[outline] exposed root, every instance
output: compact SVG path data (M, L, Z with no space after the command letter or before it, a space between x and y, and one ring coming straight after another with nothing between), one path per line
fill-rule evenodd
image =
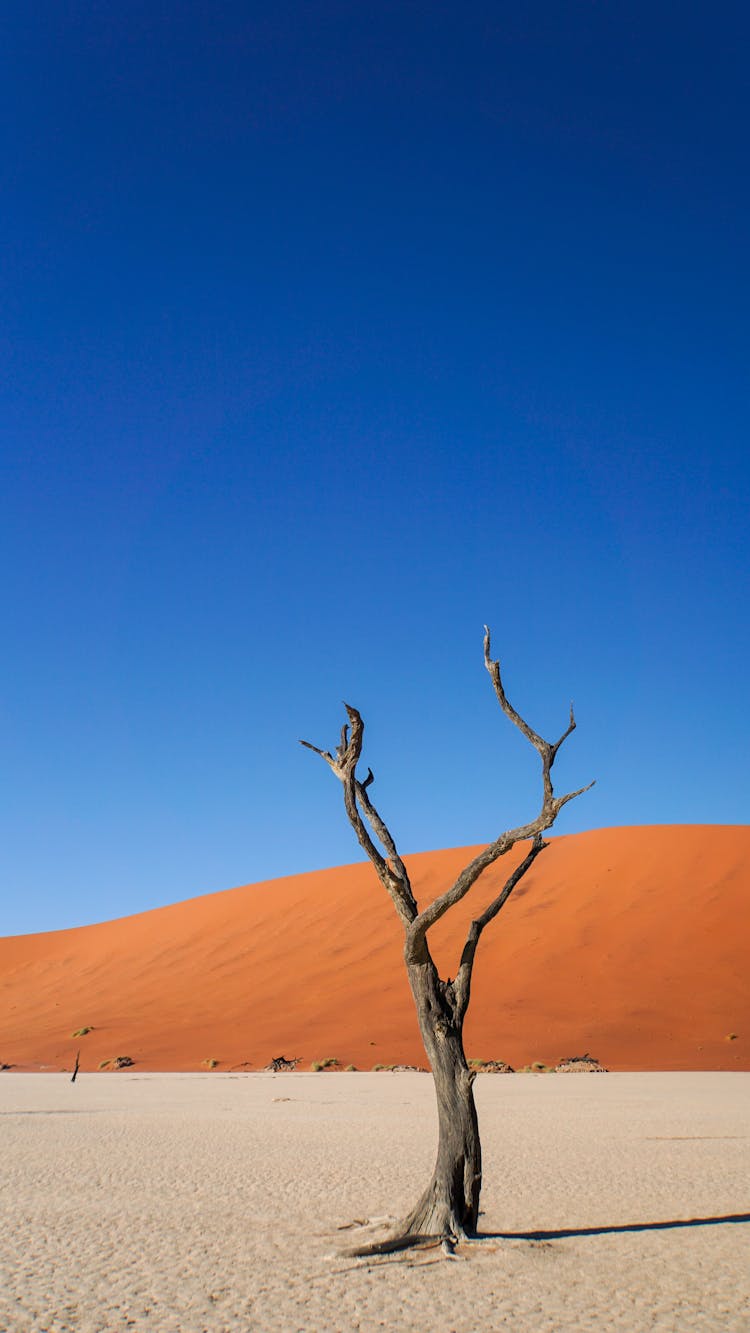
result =
M409 1249L423 1249L436 1248L444 1243L445 1237L441 1236L408 1233L348 1249L341 1252L344 1257L363 1258L394 1253Z
M454 1261L461 1261L461 1257L455 1253L455 1243L452 1238L444 1237L441 1246L442 1252L445 1258Z

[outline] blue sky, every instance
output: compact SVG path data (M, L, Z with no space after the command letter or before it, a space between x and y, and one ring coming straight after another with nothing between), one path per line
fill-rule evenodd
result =
M613 824L747 822L748 484L747 8L738 5L342 3L80 3L7 5L1 19L0 563L4 630L0 675L0 932L10 934L110 918L223 887L358 859L334 778L296 739L334 743L345 697L363 711L375 797L405 852L484 841L537 811L536 757L500 714L482 664L482 623L491 624L509 695L537 728L556 736L574 697L579 726L559 760L560 785L598 784L560 817L559 833Z

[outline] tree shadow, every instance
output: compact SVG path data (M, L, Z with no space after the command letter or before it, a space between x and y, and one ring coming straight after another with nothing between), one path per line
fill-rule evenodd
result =
M524 1231L482 1232L478 1233L478 1239L485 1240L493 1239L507 1240L548 1241L570 1238L690 1228L733 1224L750 1223L750 1213L739 1213L719 1216L672 1220L557 1229Z

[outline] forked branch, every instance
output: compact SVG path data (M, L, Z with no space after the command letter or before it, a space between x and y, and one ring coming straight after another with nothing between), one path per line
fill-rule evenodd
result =
M573 703L571 701L568 727L555 743L550 743L541 738L520 715L507 698L502 682L499 661L491 659L491 637L489 628L485 625L484 646L484 661L491 678L496 695L505 714L531 743L538 752L542 760L542 767L544 806L556 807L554 811L555 816L566 802L583 792L587 787L555 800L551 780L551 770L556 756L563 743L576 728Z
M370 799L368 789L374 780L371 768L363 782L356 777L356 768L361 755L364 725L358 710L344 703L349 723L342 726L340 741L335 756L305 741L299 742L323 758L343 785L345 809L360 844L372 863L381 881L389 894L405 927L411 924L417 914L417 908L406 868L398 852L393 838L385 822ZM385 853L385 857L374 842L369 830L376 836Z
M463 1021L470 999L471 982L477 947L482 933L488 924L496 917L507 901L514 889L529 869L536 858L549 844L544 841L541 834L537 834L528 853L507 879L501 891L480 916L471 922L462 954L459 969L453 985L457 1019Z
M363 782L356 777L356 768L361 756L364 724L357 709L345 703L348 722L343 725L335 755L306 741L299 742L322 757L342 783L346 812L361 846L369 858L393 902L406 930L406 960L413 963L424 956L427 932L450 908L463 899L484 871L520 841L533 839L531 852L509 878L502 892L471 928L462 960L463 978L467 999L476 945L483 929L499 912L517 883L545 845L542 834L551 827L560 811L567 803L588 790L594 783L560 796L555 796L550 772L559 750L576 725L572 703L568 727L555 743L547 742L524 720L507 698L502 681L499 662L492 659L490 632L485 625L484 660L498 700L504 713L538 751L542 765L542 802L538 815L528 823L506 831L484 849L464 868L451 887L419 913L406 868L385 822L370 799L369 789L374 779L370 768Z
M491 641L489 628L485 625L484 648L485 665L491 678L496 695L505 714L531 743L539 754L542 762L542 803L539 813L533 821L505 832L475 857L461 873L451 887L416 916L408 931L406 951L407 961L418 957L423 949L426 933L450 908L463 899L486 868L507 852L518 842L529 838L535 839L551 827L560 811L567 803L592 787L593 783L559 797L555 797L551 777L551 770L560 747L576 727L572 704L568 727L555 743L546 742L521 716L507 698L501 678L499 662L491 658ZM493 916L507 900L506 894Z

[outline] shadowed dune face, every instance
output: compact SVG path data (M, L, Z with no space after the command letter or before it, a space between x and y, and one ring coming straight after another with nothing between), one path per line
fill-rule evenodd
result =
M377 1063L426 1063L401 958L402 927L368 863L301 875L217 893L114 922L40 935L0 939L0 1061L21 1068L70 1068L80 1046L82 1070L96 1069L101 1061L127 1054L143 1070L197 1070L213 1058L218 1069L263 1067L274 1055L299 1056L304 1063L331 1057L367 1070ZM519 1065L590 1052L612 1070L750 1069L750 912L750 827L671 826L609 829L553 839L481 940L465 1036L467 1055ZM430 937L442 974L454 976L468 922L494 895L525 849L519 848L489 870L466 901L440 922ZM406 858L420 905L442 892L477 849L464 847Z

